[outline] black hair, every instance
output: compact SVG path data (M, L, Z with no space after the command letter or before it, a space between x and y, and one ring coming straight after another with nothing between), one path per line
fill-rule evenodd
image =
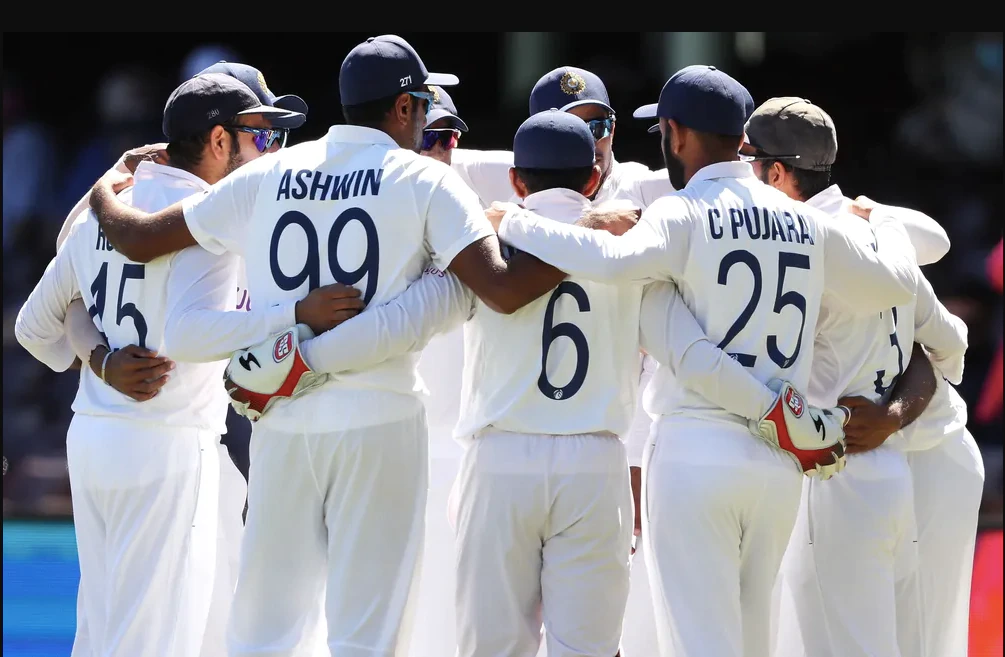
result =
M778 162L788 172L793 175L795 186L804 201L811 198L825 189L830 185L831 172L829 168L821 171L797 168L781 160L771 159L763 161L764 177L774 162Z
M193 173L196 168L201 164L205 148L209 140L212 129L204 132L191 136L170 141L167 146L167 151L171 166ZM239 145L237 132L233 127L222 125L231 137L231 149L232 155L236 155L239 150Z
M594 168L592 164L585 167L561 169L544 169L515 167L517 177L524 183L529 194L555 188L564 188L583 193L590 179Z
M342 105L342 114L347 124L380 129L388 113L392 111L400 93L399 93L354 105ZM413 96L409 96L412 110L416 109L419 99Z

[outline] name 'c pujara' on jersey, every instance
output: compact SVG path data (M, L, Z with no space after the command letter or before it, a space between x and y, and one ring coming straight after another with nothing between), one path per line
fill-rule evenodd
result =
M771 240L812 245L816 244L808 228L808 224L802 216L797 214L793 217L790 212L784 211L780 214L776 211L770 211L766 208L751 207L753 208L729 208L729 220L731 236L735 240L740 238L741 231L745 229L750 240ZM710 208L707 214L709 231L712 238L717 240L724 238L725 232L723 219L718 208Z

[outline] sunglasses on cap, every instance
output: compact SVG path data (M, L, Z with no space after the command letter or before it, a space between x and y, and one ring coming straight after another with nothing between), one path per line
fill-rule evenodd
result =
M259 152L264 153L271 149L279 140L281 148L285 147L289 131L288 129L280 128L273 128L267 129L236 125L229 125L230 128L240 132L245 132L253 135L253 142Z
M590 120L586 122L596 141L598 141L608 136L612 133L614 122L613 117L606 117L608 118Z
M748 142L745 142L739 152L739 157L740 161L750 162L764 160L781 160L800 159L800 155L791 154L787 155L774 155L768 153Z
M440 143L444 150L449 150L455 148L458 144L460 134L460 130L447 128L449 129L434 129L424 130L421 149L423 151L428 151L433 149L437 143Z

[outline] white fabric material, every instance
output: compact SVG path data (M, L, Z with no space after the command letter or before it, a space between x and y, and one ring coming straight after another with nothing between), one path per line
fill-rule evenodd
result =
M644 470L643 535L651 591L655 609L659 654L677 657L766 657L770 644L772 586L796 517L802 476L793 466L790 458L740 427L727 423L661 416L654 426L654 444Z
M183 209L188 228L203 247L214 253L231 252L244 256L253 300L264 307L302 298L310 288L348 279L360 288L366 303L382 304L396 296L421 275L428 262L445 271L459 251L493 233L476 196L448 166L399 147L387 134L368 127L334 125L325 137L268 154L244 166L215 185L207 194L186 200ZM410 417L417 394L423 389L415 371L416 355L409 354L336 378L309 395L278 402L260 422L277 430L307 418L312 432L350 429ZM333 416L328 410L334 405L345 410Z
M531 656L538 652L542 626L546 627L548 657L596 656L614 655L618 650L629 585L629 560L633 522L631 493L624 445L614 437L526 435L487 430L465 451L456 486L458 657L486 657Z
M67 453L81 573L80 592L87 624L81 640L90 646L93 655L112 657L200 655L214 594L219 530L220 474L218 435L192 428L171 428L114 418L77 415L72 420L67 440Z
M324 641L323 619L327 617L327 642L332 654L353 657L397 657L409 646L423 541L428 469L426 422L418 400L414 413L404 420L357 429L320 433L308 431L309 418L281 433L256 422L251 440L248 509L238 582L228 630L229 656L296 657L316 654L318 643Z

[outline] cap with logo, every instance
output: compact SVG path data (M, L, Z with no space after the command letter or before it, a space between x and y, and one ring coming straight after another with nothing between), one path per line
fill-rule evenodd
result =
M284 119L289 119L289 111L263 105L256 95L244 84L235 78L228 75L213 73L194 77L184 82L172 92L167 101L163 112L162 131L169 141L196 135L233 120L237 116L258 114L265 117L278 128Z
M564 66L555 69L541 77L532 89L530 97L530 111L531 115L553 108L565 111L577 106L589 104L599 105L609 112L614 114L606 88L599 77L584 69L568 66Z
M468 126L457 114L456 108L450 96L442 87L430 86L430 90L433 95L433 101L427 112L425 127L427 128L433 123L444 118L449 118L450 127L455 128L463 132L468 132Z
M403 39L395 35L384 35L370 38L353 48L343 61L339 76L339 86L342 106L356 105L394 95L403 91L416 88L424 84L442 86L453 86L458 84L458 78L452 74L429 73L416 51Z
M515 134L513 149L515 167L535 169L565 169L589 167L593 165L595 160L595 140L586 123L573 115L553 108L532 115L522 123Z
M780 97L769 99L754 111L746 125L747 140L754 149L753 155L757 157L784 160L792 157L791 166L798 168L819 171L827 171L836 160L837 148L836 129L830 116L823 110L809 101L798 97Z
M697 131L738 137L744 135L744 126L754 107L752 98L746 88L732 77L713 66L694 65L683 68L673 75L664 86L660 94L658 103L646 105L639 108L632 114L636 118L651 118L660 117L674 120L682 125ZM654 126L649 132L657 131L659 126Z
M201 75L209 73L219 73L229 75L241 81L253 91L263 105L273 106L291 112L291 118L299 118L299 125L282 127L299 127L305 122L308 111L308 105L300 97L292 94L280 96L275 96L266 84L264 76L260 70L249 65L224 61L220 61L200 71L197 75ZM293 117L294 114L303 115L300 117Z

